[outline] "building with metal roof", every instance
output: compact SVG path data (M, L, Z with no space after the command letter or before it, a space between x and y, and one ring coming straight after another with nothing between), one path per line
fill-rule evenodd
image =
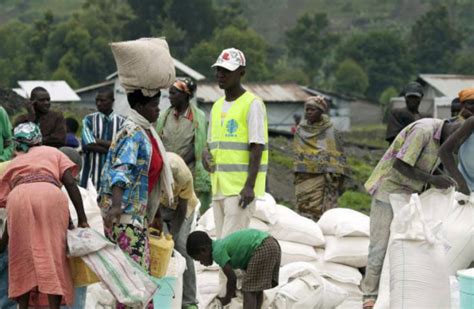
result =
M420 106L420 112L429 116L437 118L446 119L451 117L451 101L458 96L458 93L462 90L466 88L474 87L474 75L435 74L420 74L416 80L418 82L423 85L424 96ZM402 97L396 97L391 99L392 107L397 108L405 106L405 99Z
M343 131L349 131L351 126L349 101L336 96L333 94L325 93L293 83L244 83L243 87L262 99L266 106L269 130L279 132L290 132L294 122L293 115L298 114L304 116L304 101L310 96L317 95L321 95L327 98L330 103L330 115L336 129ZM209 115L213 103L224 95L224 91L220 89L217 83L205 83L198 83L196 96L199 107L204 110L207 115Z
M37 87L42 87L46 89L49 93L51 98L51 102L74 102L82 100L76 93L68 84L66 81L48 81L32 80L30 81L18 81L20 88L15 88L13 89L16 93L25 98L29 98L32 90Z

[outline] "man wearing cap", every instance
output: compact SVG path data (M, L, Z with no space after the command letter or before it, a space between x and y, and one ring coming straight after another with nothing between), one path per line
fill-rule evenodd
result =
M239 49L230 48L222 51L213 67L216 71L216 76L219 87L224 90L225 95L215 102L211 110L208 134L208 151L203 152L203 164L211 174L213 205L217 238L222 238L236 231L247 228L250 222L251 212L256 197L264 196L265 190L265 182L268 160L268 129L266 111L263 101L242 87L241 80L245 74L246 63L244 54Z
M418 110L420 104L424 94L422 86L416 82L411 82L406 85L403 93L405 99L406 107L402 108L396 108L392 110L387 120L387 124L386 141L391 144L400 131L404 128L409 124L413 122L422 118Z
M343 180L343 176L347 174L348 169L345 157L340 143L338 143L333 125L327 114L328 108L326 101L322 96L308 97L305 102L305 119L298 125L294 138L294 157L295 191L298 212L304 216L317 221L326 210L337 207L337 199L342 188Z

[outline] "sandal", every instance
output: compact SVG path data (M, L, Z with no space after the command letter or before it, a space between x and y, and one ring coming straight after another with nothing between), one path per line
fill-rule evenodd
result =
M373 309L375 305L375 300L373 299L368 299L363 302L363 309Z

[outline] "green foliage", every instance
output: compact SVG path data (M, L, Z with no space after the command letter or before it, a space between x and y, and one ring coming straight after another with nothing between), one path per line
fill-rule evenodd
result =
M344 192L340 198L338 199L338 203L339 207L344 208L349 208L363 213L369 216L370 212L371 198L369 194L349 190Z
M449 69L453 55L461 46L461 33L456 30L449 17L448 9L444 6L436 6L416 21L411 31L411 51L414 56L414 63L416 63L418 71L430 73L446 73Z
M363 69L361 68L359 64L351 59L346 59L339 65L336 71L335 76L334 89L343 93L358 94L360 95L365 93L369 85L369 81L367 75Z
M285 167L289 169L293 169L293 164L294 162L292 157L287 154L284 153L275 149L271 149L269 153L269 161L274 162Z
M466 51L463 51L457 54L451 69L452 73L459 74L474 75L474 50L470 50Z
M335 34L329 31L329 20L326 14L314 14L304 13L298 20L295 26L286 33L286 44L288 47L290 55L301 59L305 64L304 68L313 76L317 73L329 51L334 47L338 40L338 36Z
M379 101L381 103L383 110L383 119L386 120L391 109L390 102L391 98L394 97L398 96L399 92L393 87L389 87L384 90L380 96Z
M239 48L246 56L247 64L246 75L246 79L250 81L261 81L269 78L269 69L266 62L267 56L267 45L263 38L254 31L248 28L244 29L240 29L234 26L229 26L225 28L216 30L211 40L201 42L191 50L185 62L192 67L206 76L211 79L214 73L210 66L214 63L222 50L226 48L233 47Z
M387 149L387 144L385 138L386 126L382 124L372 125L353 127L351 131L344 135L345 141L357 146L375 149Z
M362 33L357 33L347 38L342 44L338 46L336 61L340 62L347 58L352 59L358 63L364 70L367 74L369 79L369 86L365 94L371 98L377 99L383 90L391 86L398 88L402 87L412 73L413 69L411 64L407 45L397 32L385 30L376 30Z

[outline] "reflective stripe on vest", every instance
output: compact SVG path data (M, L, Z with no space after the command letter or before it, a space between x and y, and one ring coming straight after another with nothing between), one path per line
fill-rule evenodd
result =
M222 108L224 101L224 97L215 102L211 112L211 132L210 141L208 144L210 150L215 164L215 171L211 175L213 194L217 194L217 188L224 196L234 195L238 195L247 181L250 158L250 147L248 137L247 118L250 106L256 98L251 92L246 92L236 100L229 109L223 118ZM256 196L262 196L265 192L265 184L266 172L268 168L268 128L266 115L265 111L264 125L265 131L265 143L254 189Z

